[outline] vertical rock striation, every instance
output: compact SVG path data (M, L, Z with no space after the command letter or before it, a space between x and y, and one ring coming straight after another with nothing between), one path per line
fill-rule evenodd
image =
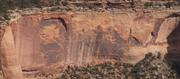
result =
M9 44L12 50L17 50L17 52L11 54L19 56L20 64L23 70L28 72L35 71L41 71L46 69L47 71L52 70L69 65L76 65L81 66L79 65L95 64L100 63L106 61L119 61L131 63L135 63L143 58L146 52L154 52L159 51L163 53L167 51L167 47L169 44L167 40L168 35L171 33L178 21L175 20L179 19L177 17L164 19L169 13L163 13L158 14L155 12L150 13L140 12L94 12L52 12L48 13L44 12L45 13L29 14L21 14L22 16L17 20L11 22L8 28L12 28L12 33L11 38L14 42ZM10 35L4 34L4 37L10 38ZM2 42L6 42L7 38L3 38ZM13 62L16 62L16 67L19 67L15 59ZM10 54L3 56L5 57ZM10 32L9 30L6 31Z
M19 56L16 50L15 45L15 44L12 31L10 26L8 26L5 28L5 32L3 36L2 35L1 48L1 52L0 54L1 58L0 56L1 60L1 68L3 72L4 78L5 79L23 79L21 66L19 60Z

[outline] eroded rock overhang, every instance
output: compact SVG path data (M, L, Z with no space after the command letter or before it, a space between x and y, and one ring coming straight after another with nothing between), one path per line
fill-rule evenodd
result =
M143 58L146 53L151 52L160 52L164 54L168 51L169 41L174 41L174 39L179 42L179 32L177 32L177 39L176 37L172 39L167 39L172 31L178 27L179 17L174 17L165 19L163 18L167 16L172 12L159 12L161 13L153 12L147 13L142 11L138 12L89 12L56 12L42 12L34 13L28 14L30 13L18 14L20 15L18 19L13 20L7 25L12 28L13 33L14 37L15 45L19 58L23 70L27 71L40 70L45 68L48 69L55 69L69 65L80 65L93 64L100 63L106 61L119 61L131 63L135 63ZM178 49L178 45L177 47L172 49ZM174 59L178 61L178 58ZM172 56L177 56L176 54Z

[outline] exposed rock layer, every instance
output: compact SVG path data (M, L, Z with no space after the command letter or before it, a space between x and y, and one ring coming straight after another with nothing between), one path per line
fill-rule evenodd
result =
M5 29L5 32L3 36L2 35L1 48L1 52L0 56L1 60L0 63L1 61L1 68L3 72L4 78L5 79L23 79L23 78L22 74L23 75L21 70L22 70L20 65L19 62L20 64L19 60L19 56L16 50L14 41L13 37L13 33L12 32L11 27L7 26ZM1 33L3 33L2 31Z
M106 61L120 61L124 62L135 63L142 59L146 52L150 52L159 51L163 54L167 51L167 46L170 46L171 49L176 50L178 49L177 42L180 40L178 36L180 35L178 31L172 34L176 36L168 38L171 32L175 29L179 27L178 23L180 18L176 17L163 19L170 13L164 12L159 13L155 12L150 13L138 12L76 12L65 12L67 13L59 12L53 12L49 13L25 14L24 14L18 19L10 23L9 26L13 29L13 33L15 42L15 47L18 53L19 58L21 66L24 71L30 71L42 70L46 67L46 70L51 69L55 69L69 65L84 65L90 63L94 64ZM170 59L178 60L178 55L177 51L175 55L174 53L169 55ZM176 44L171 45L169 44L175 42ZM176 56L175 58L172 56Z

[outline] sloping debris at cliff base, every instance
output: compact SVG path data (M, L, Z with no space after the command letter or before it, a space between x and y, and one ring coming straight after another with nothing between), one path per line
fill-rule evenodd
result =
M176 75L175 71L172 70L170 65L168 65L165 61L161 60L160 56L154 55L150 53L146 55L144 59L139 62L135 65L134 66L130 64L122 63L116 62L118 63L112 63L108 62L101 64L93 66L79 67L74 66L72 67L69 66L58 79L179 79L175 77L177 76Z
M81 67L83 68L75 67L68 67L67 70L66 69L63 75L62 75L60 79L128 79L129 76L130 78L130 74L131 68L134 66L127 64L122 64L118 63L114 64L110 63L103 63L105 64L94 65L96 66Z
M166 62L160 59L161 56L160 55L158 56L152 55L154 54L148 53L150 54L146 54L145 58L139 62L133 67L131 72L134 78L137 79L177 79L176 76L176 75L175 71L172 70L170 65Z

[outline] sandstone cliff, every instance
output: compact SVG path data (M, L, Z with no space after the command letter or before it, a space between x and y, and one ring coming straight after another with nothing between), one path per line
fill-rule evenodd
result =
M179 42L180 38L179 26L180 28L179 21L180 23L179 13L173 13L179 10L165 11L134 11L130 10L120 11L113 10L107 11L84 11L84 9L81 11L66 11L59 9L62 11L57 11L52 8L51 10L30 10L26 9L22 11L20 10L16 12L11 14L11 19L5 22L5 28L1 30L1 63L3 72L6 79L22 79L22 73L21 69L25 72L46 72L58 70L69 65L74 65L81 66L89 64L96 64L101 63L107 61L118 61L130 63L134 64L143 58L146 53L151 52L155 53L159 52L164 55L168 59L179 63Z
M20 18L16 20L9 23L9 27L13 28L13 35L17 52L19 56L21 65L23 70L30 71L34 71L45 68L57 68L62 66L71 65L84 65L88 63L99 63L105 61L120 61L124 62L135 63L143 57L146 52L160 52L164 54L167 52L167 48L169 44L175 42L179 40L179 33L177 30L175 33L176 36L172 38L168 38L170 34L174 29L178 28L179 17L164 18L172 12L159 12L161 13L153 12L148 13L138 12L86 12L53 12L49 13L43 12L44 13L30 14L21 14ZM173 44L174 47L171 49L178 49L178 46Z

